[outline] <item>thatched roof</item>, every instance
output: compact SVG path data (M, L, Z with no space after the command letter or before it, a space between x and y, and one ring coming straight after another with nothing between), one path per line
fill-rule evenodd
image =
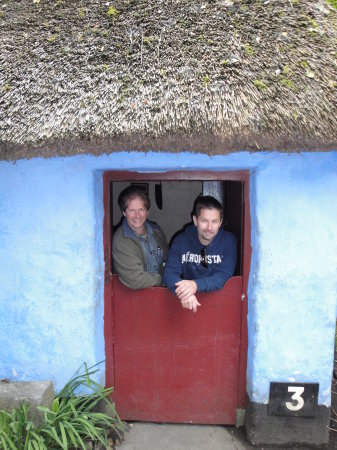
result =
M0 0L0 159L90 153L98 154L121 150L186 150L206 152L213 154L245 149L256 151L263 149L288 151L337 149L336 94L337 11L324 1L294 0L162 0Z

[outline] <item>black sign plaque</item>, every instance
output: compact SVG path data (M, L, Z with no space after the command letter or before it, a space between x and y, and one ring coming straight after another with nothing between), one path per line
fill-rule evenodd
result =
M292 416L313 417L317 416L318 408L318 401L319 383L294 383L270 382L270 388L268 412L269 415L288 416Z

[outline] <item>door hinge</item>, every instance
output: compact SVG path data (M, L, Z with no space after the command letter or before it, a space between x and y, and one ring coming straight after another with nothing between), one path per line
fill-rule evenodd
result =
M241 298L241 302L242 300L243 302L246 297L244 293L242 293Z

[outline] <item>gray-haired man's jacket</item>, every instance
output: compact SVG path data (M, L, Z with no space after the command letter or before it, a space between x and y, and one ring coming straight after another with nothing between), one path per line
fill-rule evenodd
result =
M125 226L126 220L124 220L122 225L115 232L113 236L112 248L114 269L118 274L121 282L128 287L132 289L137 289L155 286L160 286L162 282L163 264L159 273L150 273L146 272L146 257L139 240L131 231L129 227ZM168 245L164 234L158 225L147 221L147 225L149 225L152 231L158 245L163 252L163 261L167 261L168 251Z

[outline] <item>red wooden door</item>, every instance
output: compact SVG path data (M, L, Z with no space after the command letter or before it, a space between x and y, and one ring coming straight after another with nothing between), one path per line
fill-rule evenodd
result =
M242 277L232 277L221 291L197 295L202 305L195 314L182 308L178 300L165 288L151 288L135 291L129 289L120 283L118 277L114 274L112 283L113 349L114 383L116 408L122 418L128 420L215 424L235 424L238 397Z
M249 171L221 172L193 172L137 173L112 171L104 173L104 224L103 231L105 270L104 297L104 320L106 367L106 386L113 386L117 410L123 419L165 422L235 424L236 408L245 408L246 391L247 331L247 292L251 250L250 243ZM119 282L118 276L112 273L111 243L112 235L111 208L111 183L115 181L139 181L168 180L172 181L187 180L230 180L243 182L242 256L239 275L230 279L222 290L199 295L202 305L196 314L182 309L177 299L165 288L151 288L135 291L128 289Z

